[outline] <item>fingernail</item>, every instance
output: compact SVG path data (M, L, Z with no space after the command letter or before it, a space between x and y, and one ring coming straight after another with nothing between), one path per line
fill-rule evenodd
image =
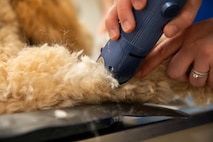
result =
M116 37L116 33L112 28L109 32L110 39L111 37L112 39Z
M129 22L128 21L124 21L123 24L123 28L125 29L122 29L126 32L128 32L130 30L131 26Z
M171 37L177 34L178 33L178 29L177 26L173 25L170 25L168 28L169 33L168 34L169 37Z
M136 10L140 10L143 6L144 4L140 1L142 0L134 0L133 3L134 7Z

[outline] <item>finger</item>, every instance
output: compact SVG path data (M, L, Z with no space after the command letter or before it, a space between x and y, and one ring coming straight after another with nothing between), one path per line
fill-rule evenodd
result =
M131 1L127 0L123 0L121 1L117 1L117 10L119 21L120 19L121 26L123 30L123 31L128 33L133 31L135 27L136 24L135 23L134 14L133 16L132 7Z
M178 36L172 39L166 39L164 40L155 47L147 56L144 60L141 67L140 68L136 74L136 77L143 77L147 74L153 69L157 66L164 60L172 55L177 52L177 50L181 47L182 41L182 36Z
M119 38L120 34L118 19L117 10L116 4L114 4L110 9L107 14L105 18L105 22L106 30L108 31L109 35L109 37L113 40L117 40Z
M184 30L186 28L191 25L197 14L197 12L201 4L202 0L196 0L196 2L193 0L187 0L186 4L184 6L177 17L173 20L168 23L164 28L164 34L168 37L172 37L180 31Z
M132 6L133 4L134 9L139 10L141 10L146 6L147 0L131 0L132 2Z
M209 68L209 66L205 64L203 64L203 62L206 63L203 61L200 62L199 60L196 60L194 63L194 67L192 69L189 77L189 81L191 85L197 87L201 87L206 85L206 82L208 77L207 72L208 74ZM201 75L198 74L206 74L206 75L199 76Z
M209 73L209 74L207 82L208 86L213 89L213 72L212 68L210 68Z
M179 51L174 55L167 68L167 74L170 78L178 81L183 82L188 80L188 71L190 67L191 69L191 64L192 64L194 59L193 54L190 53L194 52L188 48L184 48L184 45L181 45L181 47Z
M208 74L209 70L210 70L208 54L209 54L208 51L210 50L205 51L206 47L205 49L205 44L202 43L202 42L196 41L198 42L194 42L193 46L194 50L198 49L198 47L202 47L202 52L197 52L199 53L195 54L194 60L195 59L193 64L193 68L191 72L189 77L189 81L191 85L197 87L201 87L205 85L206 85L207 79L208 79L208 75L200 75L202 76L198 75L201 73L202 74ZM207 55L206 53L207 51Z

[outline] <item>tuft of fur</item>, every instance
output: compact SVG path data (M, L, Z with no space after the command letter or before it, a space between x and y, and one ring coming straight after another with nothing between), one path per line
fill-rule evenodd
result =
M18 56L13 58L8 61L5 69L7 74L7 82L6 88L1 88L0 104L4 106L3 112L29 111L41 109L45 109L57 107L73 106L77 104L88 103L97 103L101 101L105 97L110 96L109 91L118 85L115 79L112 78L110 74L106 73L104 67L99 65L88 57L86 56L79 56L83 53L77 52L71 54L67 49L62 46L56 45L52 46L44 45L40 47L26 48L19 52Z
M19 17L20 12L17 13L19 5L23 5L36 2L41 3L40 8L44 9L49 6L43 4L47 0L0 0L0 59L0 114L47 109L72 106L84 104L99 104L106 101L119 102L137 102L142 103L146 102L159 103L166 103L174 99L179 98L183 99L191 94L197 104L208 104L213 102L213 92L209 87L195 88L186 83L179 83L168 78L165 73L168 60L164 62L142 79L133 78L126 84L119 86L117 82L110 73L106 71L102 64L97 63L88 56L83 54L80 50L86 48L79 48L80 45L86 43L88 39L85 38L81 32L79 23L75 20L70 21L73 25L78 25L76 30L68 26L74 34L69 42L73 44L73 50L61 43L58 44L50 43L45 39L41 41L37 41L37 45L27 45L25 39L31 40L31 36L26 36L24 41L22 35L32 34L33 39L39 39L42 34L36 33L38 29L43 28L48 31L49 27L47 29L42 25L49 25L47 19L44 24L40 25L35 21L29 12L25 12L24 19L29 18L31 24L37 28L30 28L27 23L23 22L24 20ZM49 5L54 5L54 3L59 3L58 12L63 11L64 6L60 7L63 2L60 0L52 0ZM45 19L50 16L41 12L41 19ZM50 27L52 30L60 28L61 24L56 26ZM82 34L81 41L72 42ZM60 20L60 17L52 17L54 21ZM46 9L48 14L55 10L51 9ZM36 6L31 8L33 12ZM50 24L54 24L52 22L50 19Z

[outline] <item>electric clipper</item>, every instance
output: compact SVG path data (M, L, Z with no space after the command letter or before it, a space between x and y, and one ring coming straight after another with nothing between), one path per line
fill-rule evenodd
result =
M110 40L106 43L105 47L101 49L101 53L97 61L103 63L106 69L112 73L113 77L118 80L119 84L123 84L133 77L136 72L143 62L143 60L149 52L155 45L161 36L163 32L163 27L172 19L177 15L185 3L186 0L147 0L147 6L142 10L136 11L138 10L133 10L134 15L136 23L136 26L133 32L129 33L125 33L120 27L120 37L117 41Z

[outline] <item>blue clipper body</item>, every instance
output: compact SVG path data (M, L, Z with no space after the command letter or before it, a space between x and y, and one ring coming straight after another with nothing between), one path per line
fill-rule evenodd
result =
M175 17L183 6L186 0L147 0L147 4L145 8L139 11L133 10L136 22L136 26L133 32L129 33L125 33L120 27L121 34L119 39L115 41L110 39L106 44L104 48L102 48L101 53L98 59L98 61L102 62L106 68L113 74L114 78L116 78L121 85L126 82L133 77L143 61L143 60L159 39L163 32L163 28L166 24L170 20Z

